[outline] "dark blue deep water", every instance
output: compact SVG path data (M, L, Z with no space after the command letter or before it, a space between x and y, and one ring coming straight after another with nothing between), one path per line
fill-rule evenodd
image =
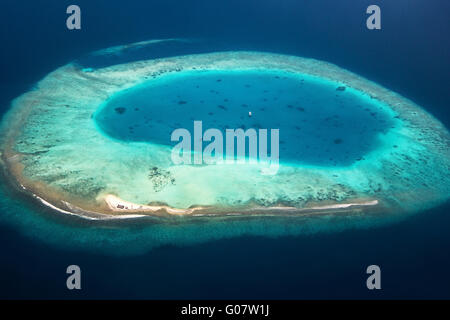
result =
M48 0L3 0L0 6L0 106L2 114L8 109L10 100L28 90L47 73L69 62L96 50L126 43L159 38L191 38L214 42L216 48L227 50L243 49L268 51L310 57L328 61L366 77L415 101L450 128L450 45L448 40L450 3L445 0L350 1L320 0L313 1L289 0L237 0L219 1L203 0L129 1L99 0L56 1ZM66 248L63 243L52 245L28 235L27 230L17 228L2 218L0 226L0 298L333 298L450 298L450 203L393 224L373 228L312 235L271 238L259 237L240 237L184 246L162 246L142 254L120 257L109 255L105 252ZM83 290L76 292L67 291L65 268L71 264L78 264L83 270ZM368 291L365 286L365 268L371 264L380 265L382 272L382 291ZM82 31L68 31L65 26L66 9L69 4L78 4L82 10ZM382 31L370 31L365 28L366 8L371 4L380 5L382 12ZM3 216L21 216L21 206L2 205L0 212ZM172 48L160 47L154 56L165 56L165 49L173 53ZM17 197L12 193L1 191L1 197ZM23 213L32 205L23 199ZM71 224L65 219L54 222L64 225ZM26 226L32 232L34 225Z

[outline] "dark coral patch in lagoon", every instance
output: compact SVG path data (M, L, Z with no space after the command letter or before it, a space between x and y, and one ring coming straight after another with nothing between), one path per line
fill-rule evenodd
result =
M116 113L120 114L124 114L126 110L127 109L122 107L118 107L114 109Z

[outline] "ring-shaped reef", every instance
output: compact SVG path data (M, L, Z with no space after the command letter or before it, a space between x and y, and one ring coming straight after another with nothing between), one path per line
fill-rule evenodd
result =
M131 62L98 68L84 68L75 63L68 64L50 73L30 91L15 99L1 126L1 161L5 177L19 189L58 211L91 219L135 218L147 215L158 216L291 216L295 215L409 213L435 206L447 200L450 189L450 134L443 125L415 103L377 84L327 62L293 56L269 53L236 51L188 55ZM176 128L192 128L194 120L202 120L204 128L278 128L280 136L279 166L276 174L263 174L266 163L253 163L197 165L189 164L176 165L172 162L170 134Z

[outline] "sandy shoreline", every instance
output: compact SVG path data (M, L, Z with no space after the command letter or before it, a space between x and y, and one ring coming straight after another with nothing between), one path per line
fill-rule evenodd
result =
M213 213L203 207L198 207L187 209L180 209L167 206L150 206L137 204L123 200L116 196L109 194L103 199L110 209L114 212L119 214L99 214L92 212L88 215L82 209L77 208L79 212L77 213L59 208L38 196L33 194L33 196L37 199L44 205L62 213L76 216L90 220L101 220L132 219L154 216L154 212L164 212L170 215L181 216L203 217L208 216L231 216L235 217L242 216L272 216L278 212L280 217L284 213L288 213L300 215L317 212L326 213L326 212L335 213L340 209L349 209L342 211L346 212L365 207L374 207L379 205L379 201L375 200L343 203L327 205L319 205L302 208L277 206L267 207L257 207L246 209L241 212L236 212L237 210L228 209L229 211ZM76 208L67 202L61 201L69 208Z
M191 215L195 212L205 210L205 207L196 207L188 209L179 209L166 206L150 206L137 204L126 201L112 194L109 194L104 197L104 200L112 211L117 212L156 212L162 210L173 215ZM370 200L372 201L355 202L343 203L328 205L307 207L303 208L275 206L267 207L256 207L246 211L297 211L299 212L307 210L321 210L344 209L357 206L365 207L366 206L375 206L379 204L378 200ZM239 213L232 213L237 215Z
M204 209L201 207L194 208L188 209L182 209L174 208L167 206L155 206L143 205L137 204L123 200L118 197L111 194L109 194L104 197L104 200L110 209L115 212L151 212L164 211L169 214L178 215L182 215L191 214L196 211Z
M104 220L127 219L133 219L154 216L153 213L162 211L170 215L200 217L211 216L231 216L235 217L244 216L273 216L276 211L281 217L283 213L292 213L300 215L317 212L326 213L324 212L336 213L340 209L349 209L343 212L353 211L350 209L356 209L366 207L373 207L378 205L380 201L376 200L358 202L353 202L338 204L313 206L304 208L288 207L275 206L271 207L257 207L245 210L237 213L235 209L228 212L214 213L200 213L206 209L201 207L186 209L179 209L166 206L151 206L135 204L121 199L113 195L107 195L104 200L112 211L119 214L100 214L96 217L80 213L76 213L56 207L35 194L34 196L43 204L62 213L76 216L90 220ZM74 208L70 203L63 201L66 206Z

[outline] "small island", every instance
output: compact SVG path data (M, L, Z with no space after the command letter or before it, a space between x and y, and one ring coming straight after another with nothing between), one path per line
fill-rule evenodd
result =
M435 206L447 200L450 193L450 135L444 126L418 105L377 84L327 62L271 53L238 51L189 55L132 62L98 68L85 68L75 63L68 64L50 73L31 90L14 100L11 109L3 119L1 126L1 164L9 183L55 210L92 219L121 219L148 216L282 216L351 213L349 214L411 213ZM194 165L174 165L171 160L170 133L177 128L191 128L195 120L203 120L205 126L223 129L232 128L276 128L280 130L280 158L278 172L273 175L264 174L265 163Z

